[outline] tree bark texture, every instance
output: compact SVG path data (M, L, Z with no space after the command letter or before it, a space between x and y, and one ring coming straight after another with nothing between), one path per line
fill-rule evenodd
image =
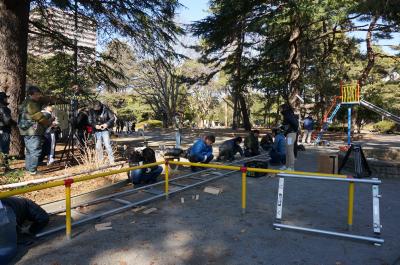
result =
M24 99L26 79L27 52L28 26L30 4L30 0L0 0L0 91L5 92L9 96L8 100L12 115L13 120L16 121L18 117L18 106ZM16 124L14 124L12 130L10 155L22 155L23 151L22 141Z
M298 107L296 95L300 94L300 72L301 60L300 45L301 31L300 26L294 25L292 29L291 34L289 40L289 54L288 63L289 67L288 82L288 94L289 96L288 101L294 108Z
M375 54L373 50L372 37L372 31L373 31L380 16L378 15L374 15L376 16L373 16L368 29L366 38L367 54L368 62L361 75L359 79L359 83L362 88L366 83L368 76L374 65L375 61Z
M232 90L232 95L234 104L232 129L236 129L239 125L240 113L243 120L243 127L247 130L251 129L250 119L248 113L245 99L243 95L242 68L242 63L243 47L245 35L243 31L239 31L237 35L237 46L235 52L235 70L233 83Z

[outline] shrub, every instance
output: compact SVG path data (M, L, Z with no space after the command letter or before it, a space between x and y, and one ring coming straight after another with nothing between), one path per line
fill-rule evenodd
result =
M162 121L158 120L145 120L147 121L138 122L140 123L136 124L136 129L143 129L145 124L147 125L147 129L162 128Z
M384 120L374 124L374 129L375 129L381 133L393 133L396 129L396 123L395 123L391 121Z

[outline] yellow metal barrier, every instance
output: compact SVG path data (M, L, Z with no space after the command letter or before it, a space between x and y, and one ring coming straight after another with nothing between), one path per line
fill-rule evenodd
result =
M208 164L174 161L162 161L148 164L116 170L73 178L51 182L4 192L0 192L0 199L12 196L64 185L65 186L66 218L66 235L67 239L71 239L72 224L71 219L71 189L72 183L85 181L98 178L112 175L126 172L137 169L146 168L163 164L165 164L165 192L166 198L168 198L169 192L169 164L192 166L237 171L242 171L242 212L246 213L247 185L247 172L271 173L272 174L285 173L302 175L326 177L347 178L346 175L327 174L298 171L293 171L270 169L250 168L235 166L230 166L215 164ZM353 222L354 186L354 183L350 183L349 190L348 215L348 223L350 229Z
M348 200L348 230L350 231L352 230L353 220L354 201L354 199L355 186L354 182L351 182L350 184L349 182Z
M42 190L45 189L64 185L64 180L58 180L60 181L56 181L37 185L29 187L21 188L9 191L1 192L0 193L0 199L8 197L22 194L34 191ZM154 166L164 164L164 161L160 162L157 162L140 166L131 167L127 168L100 173L73 178L74 182L79 182L88 180L112 175L126 172L137 169L145 168Z
M247 168L247 171L263 173L269 173L273 174L284 173L301 175L316 176L324 177L328 177L347 178L347 175L331 174L318 173L299 171L293 171L274 169L249 168ZM238 166L228 166L209 163L211 164L195 163L188 162L174 161L169 161L169 164L181 165L186 166L193 166L211 168L227 170L241 170L242 167Z
M167 200L169 196L169 162L167 159L165 162L165 194Z
M71 218L71 186L73 182L73 179L68 179L64 181L65 188L65 192L66 198L65 196L66 210L66 236L67 240L70 240L71 238L72 225Z
M247 175L247 168L243 167L242 169L241 167L242 177L242 212L244 215L246 211L246 207L247 189L247 179L246 181Z

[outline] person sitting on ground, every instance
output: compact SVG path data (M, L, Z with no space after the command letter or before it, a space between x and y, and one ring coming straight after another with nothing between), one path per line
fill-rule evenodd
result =
M244 153L246 157L250 157L255 156L260 154L259 149L259 142L258 138L259 134L259 130L254 130L250 132L250 134L245 138L244 145Z
M49 222L49 216L44 209L29 199L17 197L11 197L0 200L0 260L1 264L8 264L16 254L17 248L17 233L24 234L34 235L41 231ZM23 226L25 222L31 223L27 230Z
M144 185L156 183L158 178L161 174L163 170L161 166L155 166L147 168L133 170L128 173L129 178L134 185ZM148 147L143 149L142 153L135 151L130 154L129 161L129 166L137 166L145 164L155 163L156 159L154 150Z
M233 161L234 159L235 154L238 153L243 157L244 153L241 147L240 146L241 141L242 143L242 139L241 137L237 137L232 139L224 141L219 147L219 154L216 161L220 161L223 157L224 160Z
M261 146L263 150L267 151L267 152L271 150L274 142L273 138L270 133L266 133L266 135L262 137L261 141L260 142L260 146Z
M274 129L273 130L274 140L272 148L270 151L270 155L271 159L269 163L279 165L284 165L286 162L286 154L285 149L286 141L285 137L281 128L276 128Z
M198 139L193 145L188 152L188 158L190 162L195 163L209 163L213 158L214 157L212 153L213 152L212 147L212 146L215 142L215 136L211 134L210 134L201 139ZM192 171L196 171L197 169L196 167L192 166L191 167Z

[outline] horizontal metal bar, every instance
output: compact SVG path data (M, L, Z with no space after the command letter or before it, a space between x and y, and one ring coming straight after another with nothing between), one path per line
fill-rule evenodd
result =
M312 176L328 177L335 178L347 178L347 176L345 175L334 174L316 173L312 172L296 171L283 170L275 169L270 169L254 168L246 167L246 170L250 172L268 173L277 174L289 174L291 173L299 175ZM200 167L208 168L212 168L226 170L240 170L244 167L240 166L235 166L223 165L211 163L208 164L200 163L182 162L180 161L169 161L170 164L181 165Z
M72 222L72 227L92 221L98 219L115 214L122 212L130 208L137 206L154 201L161 198L164 198L166 194L162 193L163 194L156 195L152 197L136 202L132 202L131 204L127 205L100 213L91 216L91 217L79 220L73 223ZM187 190L188 189L192 188L217 179L222 178L237 171L230 171L221 176L218 176L211 178L195 183L174 191L170 191L169 194L170 195ZM65 225L64 225L36 234L37 238L41 237L61 231L65 229Z
M175 182L170 181L169 184L175 186L184 187L188 186L187 185L175 183Z
M45 183L37 185L30 187L21 188L9 191L1 192L0 193L0 199L12 196L45 189L64 185L64 180L59 180L53 182ZM108 171L109 172L98 173L91 175L87 175L75 178L71 178L76 182L79 182L93 179L112 175L127 172L133 170L138 169L155 166L160 165L165 163L163 162L154 162L156 163L147 164L139 166L125 168L123 169Z
M109 198L128 196L128 195L132 195L142 190L149 189L147 188L158 186L165 183L165 180L163 180L153 184L151 184L141 187L128 190L103 196L95 199L91 201L87 201L82 203L76 204L71 207L71 209L74 209L82 206L86 206L96 204L111 199ZM182 179L189 178L196 179L201 181L205 180L203 178L193 177L196 175L213 172L216 169L211 168L198 172L194 172L182 175L182 176L171 179L170 178L170 182ZM65 212L65 208L62 208L62 209L48 213L51 215L58 214L64 212ZM243 162L260 156L264 156L264 154L256 156L250 158L246 158L239 160L235 161L238 162Z
M328 177L330 178L324 177L315 176L309 175L311 176L302 175L298 175L295 173L291 174L283 173L285 174L280 174L276 175L279 177L294 178L312 179L323 180L332 181L351 182L357 183L376 184L380 184L382 183L381 180L375 179L367 179L347 178L342 178Z
M307 228L295 226L276 223L275 222L272 226L285 229L289 229L307 232L316 233L341 237L359 240L367 241L379 244L383 244L384 243L384 239L372 237L363 236L351 234L342 233L324 230Z
M126 200L115 198L111 198L112 201L117 202L122 204L127 205L131 204L131 202Z

